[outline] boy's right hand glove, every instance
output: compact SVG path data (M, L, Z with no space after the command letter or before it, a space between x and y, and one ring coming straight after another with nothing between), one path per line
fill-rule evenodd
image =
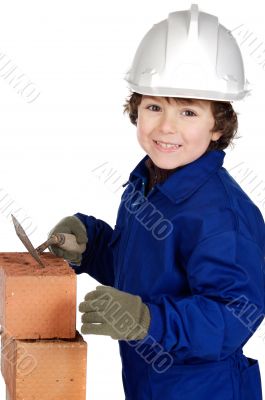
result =
M75 216L69 216L64 218L57 224L55 226L49 233L48 238L50 238L53 234L60 233L69 233L75 235L77 243L81 245L82 244L86 244L88 241L85 225L81 222L79 218ZM53 254L77 265L81 265L82 256L82 252L74 251L70 251L66 249L63 249L56 245L52 245L48 248Z

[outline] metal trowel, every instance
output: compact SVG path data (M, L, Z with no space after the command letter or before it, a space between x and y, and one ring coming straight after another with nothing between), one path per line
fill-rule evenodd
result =
M11 215L13 222L17 235L20 239L28 251L31 255L38 263L41 267L45 267L37 251L33 246L28 237L26 233L16 218L11 214Z
M29 239L26 233L20 224L15 217L11 214L15 229L18 236L26 248L32 256L38 263L41 267L45 267L39 255L47 248L52 245L58 246L63 249L74 252L78 252L83 253L86 248L86 244L84 243L81 244L77 243L75 235L68 233L57 233L52 235L43 243L35 249Z

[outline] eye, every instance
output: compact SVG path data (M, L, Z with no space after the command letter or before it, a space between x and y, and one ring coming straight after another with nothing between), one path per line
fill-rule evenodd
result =
M157 105L152 104L152 105L147 106L146 108L151 111L159 111L160 109L161 108ZM156 108L156 110L152 109L154 110L150 110L150 107L152 107Z
M186 116L192 116L190 117L195 116L197 115L191 110L186 110L182 112L187 113L189 113L189 115L186 114Z

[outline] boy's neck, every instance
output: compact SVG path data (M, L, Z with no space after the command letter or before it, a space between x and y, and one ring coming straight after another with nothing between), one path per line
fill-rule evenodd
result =
M169 175L170 175L177 170L181 168L182 167L177 167L173 169L163 169L159 167L155 164L154 163L150 157L148 157L148 158L145 162L145 164L147 168L149 173L147 186L146 193L147 194L155 184L163 182L167 179Z

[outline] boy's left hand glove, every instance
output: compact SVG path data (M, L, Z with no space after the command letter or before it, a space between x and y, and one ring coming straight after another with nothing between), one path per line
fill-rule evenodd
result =
M83 324L80 331L85 334L107 335L114 339L123 340L139 340L144 338L147 334L150 323L150 314L148 306L142 302L140 296L130 294L116 289L109 286L97 286L95 290L88 293L85 297L85 301L79 304L79 311L84 313L82 319Z

